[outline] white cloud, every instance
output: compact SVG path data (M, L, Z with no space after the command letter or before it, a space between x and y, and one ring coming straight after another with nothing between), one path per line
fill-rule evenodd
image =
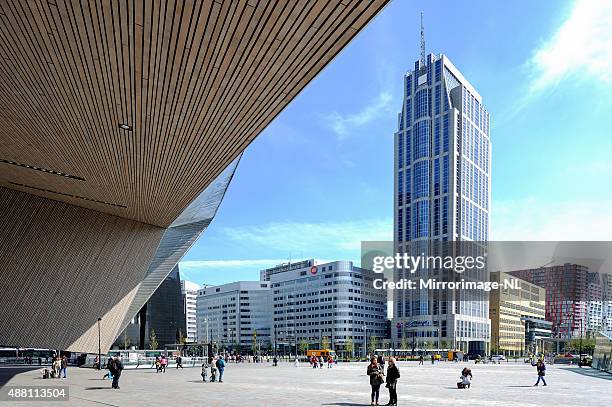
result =
M335 111L330 114L325 116L325 119L336 134L341 139L345 138L350 131L356 128L361 127L371 122L379 117L389 114L393 112L391 108L392 96L389 92L382 91L363 108L358 113L341 114Z
M311 223L289 222L278 222L270 223L260 226L249 226L238 228L225 228L221 232L234 241L249 245L253 244L287 253L303 253L305 257L320 255L321 252L340 251L358 251L362 241L369 241L392 240L392 219L370 219L358 221Z
M600 241L608 241L612 239L612 201L604 201L545 202L532 198L522 200L500 201L494 201L492 208L492 240L503 241L583 241L587 240Z
M533 71L534 75L530 91L534 93L555 85L575 74L577 78L584 77L596 77L603 81L612 83L612 2L608 0L576 0L569 16L553 36L536 49L528 64Z

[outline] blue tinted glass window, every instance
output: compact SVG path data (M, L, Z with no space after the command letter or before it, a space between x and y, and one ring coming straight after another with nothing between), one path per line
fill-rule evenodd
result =
M402 206L403 204L403 171L400 171L398 174L398 206Z
M430 134L429 123L428 119L424 121L419 122L415 125L414 138L414 142L412 146L413 157L413 161L421 158L429 156Z
M413 99L409 98L406 100L405 109L405 118L406 128L410 128L412 124L412 100Z
M403 213L402 208L398 209L397 220L397 231L398 241L403 241Z
M421 201L412 205L413 210L412 210L414 225L414 229L413 238L429 237L429 201Z
M449 149L449 123L448 114L445 114L443 118L443 151L448 153Z
M435 81L437 82L441 80L441 60L437 60L435 64Z
M439 165L440 161L437 157L434 161L434 196L440 194L440 170Z
M405 91L407 96L411 95L412 87L412 79L411 75L407 75L405 81Z
M428 111L428 97L429 93L428 89L422 89L417 92L414 99L415 119L416 120L427 115Z
M447 193L449 189L449 157L447 154L443 159L443 172L442 189L442 193Z
M441 96L441 87L440 85L436 85L435 92L435 115L440 114Z
M442 206L442 234L447 234L448 232L448 196L443 197Z
M439 155L440 153L441 140L440 135L440 119L439 117L435 119L434 142L434 155Z
M405 193L406 199L405 201L406 205L410 204L411 198L412 200L411 191L411 179L412 179L411 175L411 171L407 170L405 174L406 181L405 184Z
M429 196L429 161L420 161L414 165L413 170L414 192L414 199L416 199Z
M411 164L411 132L409 128L405 133L405 143L404 147L405 151L405 160L404 165L407 166Z
M401 169L404 165L404 151L403 146L404 134L400 131L397 136L398 144L397 165L398 169Z

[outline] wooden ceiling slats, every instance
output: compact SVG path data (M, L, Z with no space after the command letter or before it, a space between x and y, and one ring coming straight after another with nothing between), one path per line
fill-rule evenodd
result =
M0 0L0 158L84 177L82 181L0 163L0 185L159 226L166 226L237 156L358 31L380 10L387 0L319 0L290 2L282 0L128 0L122 1L100 0ZM120 123L132 126L131 132L119 128Z

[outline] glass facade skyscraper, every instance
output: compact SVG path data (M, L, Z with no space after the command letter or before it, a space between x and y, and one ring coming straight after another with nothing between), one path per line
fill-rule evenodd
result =
M416 61L414 68L404 76L404 93L402 110L398 117L398 129L395 135L395 154L394 242L397 253L409 252L427 254L439 248L457 253L452 242L487 242L489 235L491 149L489 115L479 94L445 55L428 54L424 62ZM397 342L410 343L410 347L454 347L465 351L484 352L490 340L490 323L488 313L488 294L424 290L396 290L394 297L394 338ZM443 277L438 270L421 270L415 276L396 270L396 278ZM489 278L483 275L478 278Z

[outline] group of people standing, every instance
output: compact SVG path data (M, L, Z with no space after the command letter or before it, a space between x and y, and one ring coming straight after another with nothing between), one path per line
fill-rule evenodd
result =
M52 358L51 369L47 368L42 369L43 378L67 378L67 372L68 360L65 355L61 357L54 355Z
M166 368L168 364L168 360L165 356L161 355L163 356L156 356L156 357L153 363L156 369L156 373L160 373L161 372L165 373L166 372ZM179 365L177 363L177 369Z
M367 368L367 374L369 377L371 388L371 405L379 405L379 397L380 387L384 382L389 391L389 402L385 405L392 406L397 406L397 380L401 377L394 358L390 358L388 362L389 365L385 374L385 363L384 356L373 356L370 363Z
M212 359L210 364L206 362L203 363L201 367L201 376L204 382L208 381L207 380L207 373L210 368L210 382L214 382L217 381L217 371L219 375L218 383L223 383L223 377L225 366L225 361L223 356L219 356Z
M312 356L309 360L310 366L316 369L317 368L323 368L326 359L327 363L327 367L331 369L334 363L334 360L332 356L328 356L325 360L321 355L318 359L316 356ZM296 368L298 365L298 361L296 358Z

